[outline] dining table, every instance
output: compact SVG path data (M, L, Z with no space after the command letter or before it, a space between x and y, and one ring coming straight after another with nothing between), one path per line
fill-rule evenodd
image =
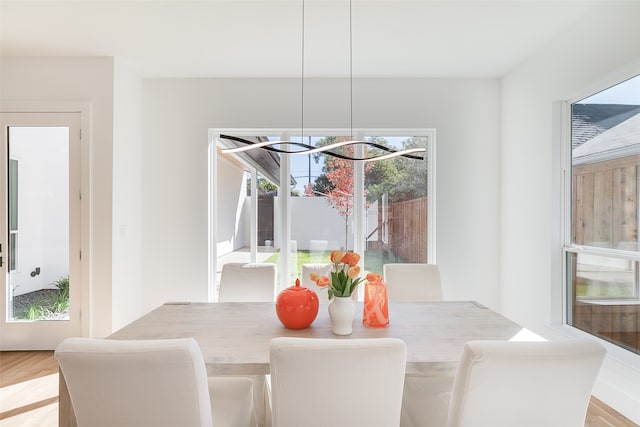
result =
M107 339L159 339L193 337L199 343L209 376L226 375L258 375L269 374L269 344L274 337L291 337L337 339L398 338L404 341L407 347L406 375L435 376L454 375L466 342L474 340L512 340L524 329L518 324L479 303L472 301L432 301L426 302L389 302L389 326L382 328L370 328L362 324L362 302L357 303L358 310L352 333L346 336L334 335L331 330L326 304L321 304L317 317L309 328L301 329L287 329L277 318L274 302L238 302L216 303L170 302L162 305L110 335ZM59 425L66 427L76 425L72 406L62 373L60 373L59 416Z

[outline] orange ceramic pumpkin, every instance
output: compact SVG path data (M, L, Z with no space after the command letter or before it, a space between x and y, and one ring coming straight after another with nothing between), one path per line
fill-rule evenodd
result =
M313 290L300 286L300 282L297 278L296 285L282 291L278 296L276 302L276 312L279 319L286 328L293 329L303 329L309 327L316 317L318 312L319 302L317 295Z

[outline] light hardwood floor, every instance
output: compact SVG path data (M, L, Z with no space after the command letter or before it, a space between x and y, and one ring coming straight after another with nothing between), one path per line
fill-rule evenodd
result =
M5 427L53 427L57 426L58 408L58 366L51 351L17 351L15 352L0 352L0 426ZM639 427L596 398L592 398L587 415L585 427Z

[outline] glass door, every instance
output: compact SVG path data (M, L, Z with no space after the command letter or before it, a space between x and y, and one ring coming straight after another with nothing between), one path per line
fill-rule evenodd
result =
M2 290L0 314L0 346L2 350L17 349L53 349L64 337L80 335L80 285L79 281L80 251L80 118L78 113L2 113L2 140L0 171L3 178L0 193L2 204L0 216L3 231L0 239L2 263L0 270Z

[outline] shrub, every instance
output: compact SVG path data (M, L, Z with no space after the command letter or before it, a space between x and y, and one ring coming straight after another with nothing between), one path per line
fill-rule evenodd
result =
M59 279L54 282L54 284L58 289L63 297L68 299L69 295L69 280L68 276Z

